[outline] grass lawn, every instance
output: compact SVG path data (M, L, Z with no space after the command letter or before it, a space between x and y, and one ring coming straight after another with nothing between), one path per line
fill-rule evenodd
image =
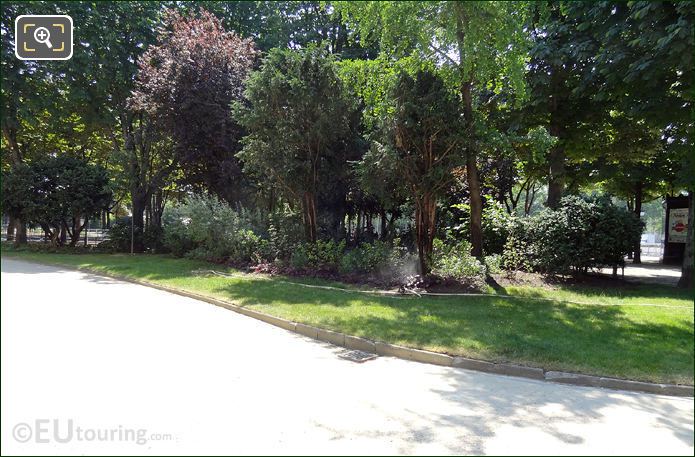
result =
M249 275L239 278L193 275L192 271L200 268L225 270L206 263L157 255L53 254L3 250L5 257L84 268L107 274L117 274L228 300L266 313L315 326L406 346L494 361L509 361L543 368L658 382L694 384L693 293L667 286L647 285L609 289L569 286L550 289L539 287L507 287L504 292L520 298L508 298L492 295L479 297L417 297L397 298L308 288L283 282L283 278L272 278ZM319 284L332 284L325 281L293 278L289 281ZM553 298L566 301L545 301L538 298ZM574 304L567 301L587 302L592 304Z

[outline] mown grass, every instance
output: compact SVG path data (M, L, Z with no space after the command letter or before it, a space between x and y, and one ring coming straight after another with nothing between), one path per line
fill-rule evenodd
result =
M493 294L480 297L420 297L396 298L302 287L285 281L319 284L329 284L322 280L275 278L246 275L242 278L195 275L193 270L214 268L219 271L233 271L201 262L158 255L56 254L3 250L4 257L82 268L106 274L125 276L227 300L280 317L350 334L411 347L495 361L507 361L545 368L657 382L693 384L693 293L668 286L642 285L611 289L575 286L560 286L554 289L538 287L508 287L497 292L516 296L509 298ZM548 301L541 298L553 298L559 301Z

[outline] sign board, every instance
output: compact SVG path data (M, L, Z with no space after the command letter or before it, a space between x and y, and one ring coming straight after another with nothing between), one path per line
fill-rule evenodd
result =
M669 217L668 238L668 242L673 243L685 243L688 229L688 215L689 211L688 208L674 208L670 210Z

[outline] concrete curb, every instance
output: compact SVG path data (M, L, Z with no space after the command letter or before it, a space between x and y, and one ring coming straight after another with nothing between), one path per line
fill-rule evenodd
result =
M95 270L55 264L53 265L98 275L153 288L178 295L206 302L247 316L313 339L352 349L424 363L516 377L522 377L549 382L579 386L604 388L608 389L650 393L670 396L693 397L695 393L695 386L651 383L565 372L545 370L540 368L504 363L496 363L416 349L409 348L378 341L374 341L283 319L237 305L226 301L119 275L105 273ZM26 262L38 263L21 259Z

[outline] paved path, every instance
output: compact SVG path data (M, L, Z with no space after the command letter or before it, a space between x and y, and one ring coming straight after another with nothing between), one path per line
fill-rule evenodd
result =
M308 454L466 454L693 454L693 400L559 385L421 364L385 357L359 364L337 358L339 348L308 339L203 302L88 274L2 259L2 384L0 441L3 455L70 454Z
M681 276L681 266L665 265L661 263L659 258L651 257L646 258L643 256L641 264L634 264L629 260L627 261L624 272L624 277L627 281L642 283L670 285L676 286ZM612 268L602 268L599 273L608 276L612 276ZM622 269L618 269L618 276L622 278Z

